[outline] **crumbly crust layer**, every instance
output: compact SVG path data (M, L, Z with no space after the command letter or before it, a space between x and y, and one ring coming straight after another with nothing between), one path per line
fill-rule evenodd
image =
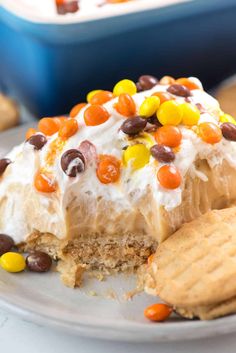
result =
M117 272L133 272L144 263L146 262L148 257L156 250L157 244L155 240L149 237L143 235L131 234L112 236L90 235L81 235L73 239L68 240L60 240L53 235L48 233L41 233L36 231L28 237L27 242L20 244L20 250L29 252L35 250L43 251L50 255L54 260L59 260L57 269L61 274L61 278L64 284L71 287L80 286L82 275L85 270L92 271L99 271L106 274Z

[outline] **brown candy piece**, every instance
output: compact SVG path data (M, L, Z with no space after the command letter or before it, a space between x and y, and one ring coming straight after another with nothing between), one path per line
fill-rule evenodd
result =
M50 256L44 252L36 251L27 256L26 260L26 264L29 270L35 272L46 272L50 269L52 264L52 260Z
M41 134L34 134L36 135L32 135L27 141L29 144L33 145L35 150L39 150L42 149L43 146L47 143L47 139L45 135Z
M7 158L2 158L4 159L0 159L0 176L4 173L7 167L11 162L11 160Z
M175 155L174 153L170 147L158 144L155 144L157 145L152 146L150 150L152 156L158 161L162 163L169 163L175 160Z
M221 126L222 133L225 139L232 141L236 141L236 125L235 125L232 123L223 123Z
M85 159L83 155L79 150L75 149L71 149L69 150L68 150L62 155L61 160L61 165L62 169L65 173L67 175L71 177L74 177L79 173L83 172L85 169Z
M9 236L5 234L0 234L0 256L4 254L5 253L10 251L14 245L14 243L13 239Z
M86 163L89 163L96 160L97 158L97 153L96 148L94 144L88 140L85 140L81 142L79 146L79 150L82 154L84 157L86 161Z
M186 87L182 85L176 84L172 84L172 86L171 84L167 90L168 92L177 96L186 97L192 96L191 95L191 94L190 90Z
M131 135L135 135L143 131L147 124L147 120L137 116L138 117L130 118L126 119L121 126L121 128L120 128L124 133L133 136Z
M152 88L158 83L158 79L156 77L149 75L143 75L139 77L138 82L136 85L138 91L144 90L148 90Z

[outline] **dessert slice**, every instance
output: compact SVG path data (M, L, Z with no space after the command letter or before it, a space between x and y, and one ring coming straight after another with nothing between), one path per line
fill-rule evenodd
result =
M84 269L100 270L108 272L134 270L141 265L156 248L157 244L165 239L183 224L212 209L225 208L236 200L236 127L221 110L217 101L203 91L200 81L194 78L183 78L176 80L170 77L164 77L159 81L154 77L146 75L140 78L137 84L129 80L123 80L116 84L112 92L102 90L89 92L88 103L80 103L73 108L69 117L44 118L40 120L37 131L30 129L24 142L12 150L0 163L0 232L10 235L23 250L41 250L60 260L58 267L66 284L72 286L78 284Z

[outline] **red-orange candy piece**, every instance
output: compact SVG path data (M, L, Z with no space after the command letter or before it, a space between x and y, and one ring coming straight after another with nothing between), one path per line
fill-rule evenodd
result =
M118 181L120 176L120 162L116 157L109 155L100 155L97 170L97 176L101 183L106 184L113 183Z
M100 105L104 104L109 101L113 98L113 93L109 91L105 91L101 90L93 95L90 100L90 104L93 104Z
M34 181L34 185L37 191L47 193L51 193L56 191L57 185L54 179L49 175L44 173L38 172L35 176Z
M177 147L180 145L182 138L182 134L179 128L175 126L171 125L165 125L157 129L154 136L156 141L160 144L163 145L170 147Z
M155 96L159 97L160 101L160 105L161 104L165 102L170 100L174 100L175 98L171 96L168 92L155 92L151 95L154 96Z
M135 115L136 113L136 106L134 101L132 97L128 94L124 93L119 95L117 104L115 105L115 109L122 115L123 115L127 117L131 117Z
M76 105L71 109L71 110L69 114L69 115L71 118L75 118L82 108L83 108L88 104L86 103L80 103Z
M74 135L78 130L78 123L76 119L71 118L67 118L62 124L59 130L58 134L61 138L65 138L65 139L70 137Z
M180 78L176 80L176 84L182 85L188 88L189 90L200 89L200 87L194 82L187 78Z
M29 128L26 133L25 138L26 136L26 140L27 140L32 136L35 134L36 134L37 131L33 128Z
M166 304L158 303L156 304L154 304L148 307L144 310L144 316L148 319L152 321L159 322L164 321L171 315L172 311L173 311L171 307Z
M91 105L85 110L84 115L84 120L86 125L89 126L94 126L102 124L108 120L110 116L107 110L101 105Z
M222 132L220 128L216 124L209 122L205 122L198 125L198 133L202 140L207 143L212 144L219 143L222 138Z
M60 125L60 121L57 119L59 118L43 118L39 121L38 126L39 131L48 136L50 136L54 134L59 131Z
M158 170L157 175L158 180L161 186L167 189L175 189L179 187L181 183L181 176L179 172L175 166L168 165L164 165Z

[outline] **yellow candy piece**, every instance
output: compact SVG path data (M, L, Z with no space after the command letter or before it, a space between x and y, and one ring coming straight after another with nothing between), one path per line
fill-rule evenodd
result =
M181 123L183 114L179 104L177 104L174 100L170 100L163 103L162 103L157 111L157 117L161 124L164 125L178 125Z
M236 121L231 115L227 114L224 114L220 116L220 122L222 123L226 123L228 122L236 125Z
M97 93L103 91L101 90L93 90L89 92L86 97L87 102L90 103L91 98Z
M139 110L139 114L140 116L148 118L155 114L160 105L160 98L156 96L152 96L147 98L146 98L141 105Z
M114 86L113 93L116 96L118 96L124 93L131 95L134 95L137 91L137 89L135 83L133 81L126 79L120 81Z
M9 272L20 272L24 270L26 266L26 263L24 258L21 254L13 252L8 252L4 254L3 254L0 259L0 264L3 269Z
M124 151L123 158L124 165L127 166L130 162L132 167L135 170L142 168L149 162L150 156L150 152L148 148L145 145L141 144L135 144L137 145L130 146Z
M152 135L148 133L144 132L141 135L136 138L135 137L135 142L138 144L143 144L148 148L150 149L155 143L156 145L156 142Z
M180 107L182 111L182 124L189 126L197 125L198 122L200 118L200 112L195 105L193 105L189 103L184 103L180 105Z

